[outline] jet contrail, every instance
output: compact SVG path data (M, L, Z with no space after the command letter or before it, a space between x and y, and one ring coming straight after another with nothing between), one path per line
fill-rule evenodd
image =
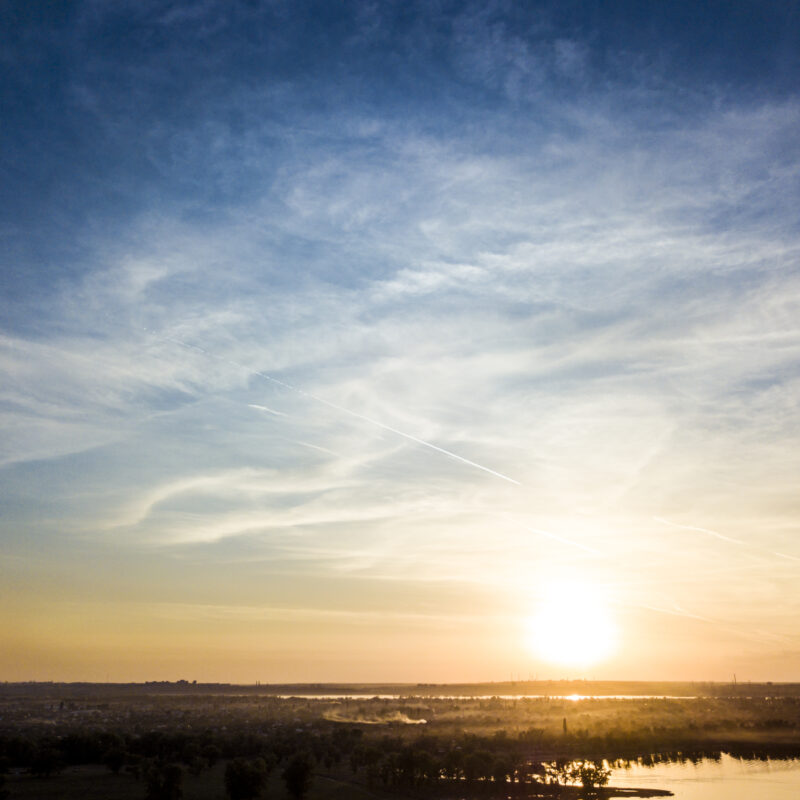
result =
M331 455L342 458L341 454L324 447L300 440L289 440L306 447Z
M688 612L682 609L676 604L674 609L672 609L646 604L635 604L637 607L648 610L667 615L676 616L686 618L694 619L705 622L716 624L712 619Z
M716 620L686 611L675 604L675 610L646 604L632 604L632 606L663 614L696 620L713 625L718 629L752 641L789 644L794 642L793 638L761 630L757 631L752 631L737 627L727 625Z
M533 528L526 526L521 526L525 530L540 535L551 538L562 543L578 548L594 555L603 555L600 551L582 544L578 542L542 529Z
M744 541L730 537L713 530L700 527L676 523L657 516L652 518L656 521L666 525L682 529L704 533L710 536L741 545L747 544Z
M288 416L286 413L273 409L263 405L255 404L248 404L248 407L259 410L264 411L277 416Z
M737 544L747 546L747 542L734 538L725 535L713 530L695 526L686 525L675 523L660 517L653 517L654 520L670 526L693 531L701 532L714 537ZM756 546L750 548L763 554L769 554L787 560L800 562L800 557L795 556L776 551L770 551Z
M165 341L169 341L185 348L197 350L205 355L224 361L302 396L306 397L337 411L363 421L420 445L426 447L467 465L478 469L517 486L521 485L519 481L478 463L470 460L453 452L367 416L351 410L287 383L268 374L254 369L228 358L216 355L200 347L186 343L170 337L160 337Z
M692 619L713 625L718 629L752 641L785 642L790 641L787 637L765 631L752 631L722 623L717 620L686 611L675 603L675 610L644 604L635 604L640 608L668 615L672 615L684 618Z
M800 561L800 558L791 555L776 551L774 551L773 554L781 558L786 559L793 561Z

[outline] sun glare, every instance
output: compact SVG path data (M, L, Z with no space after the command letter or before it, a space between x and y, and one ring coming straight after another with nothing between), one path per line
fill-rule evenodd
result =
M559 581L550 585L542 595L536 612L527 622L527 645L536 656L550 663L570 667L584 667L598 664L610 656L616 645L616 629L601 590L590 584L574 581Z

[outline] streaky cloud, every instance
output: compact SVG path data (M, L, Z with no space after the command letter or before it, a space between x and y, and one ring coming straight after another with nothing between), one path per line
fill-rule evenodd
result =
M272 376L266 373L225 357L216 355L201 347L168 337L162 337L164 341L168 341L186 348L196 350L210 357L225 361L263 379L299 395L307 398L342 413L365 422L425 447L512 484L520 486L520 482L508 476L409 433L388 425L380 421L352 410L323 398Z

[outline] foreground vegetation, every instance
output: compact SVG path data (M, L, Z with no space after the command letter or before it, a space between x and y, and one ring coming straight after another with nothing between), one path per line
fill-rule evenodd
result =
M0 686L0 798L138 798L178 800L285 798L493 797L614 796L607 784L614 771L631 762L718 757L721 751L748 758L800 757L800 696L710 696L690 698L585 699L497 697L481 698L417 696L329 698L283 697L248 691L204 691L180 685L172 692L145 686L116 693L109 687L71 692L67 686Z

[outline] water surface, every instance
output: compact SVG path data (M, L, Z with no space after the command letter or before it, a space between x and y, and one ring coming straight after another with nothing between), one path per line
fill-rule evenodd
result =
M739 759L723 754L719 761L703 759L697 763L663 763L650 767L635 765L628 769L614 769L610 781L612 786L665 789L673 792L676 800L797 800L800 796L800 760L793 759L789 760L773 759L764 761Z

